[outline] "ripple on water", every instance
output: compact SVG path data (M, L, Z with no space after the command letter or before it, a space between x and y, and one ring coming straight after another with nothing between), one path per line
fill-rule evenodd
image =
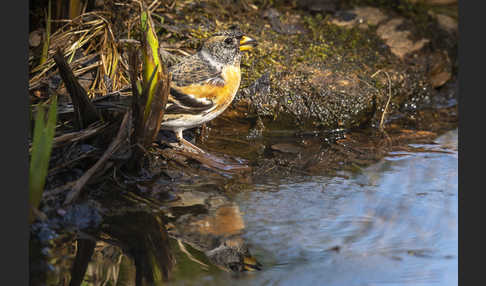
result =
M247 228L247 237L257 257L266 265L266 269L240 281L246 285L252 279L252 285L351 285L457 285L457 194L458 190L457 135L457 129L436 139L436 144L413 146L425 151L388 157L356 174L347 174L348 178L332 177L302 177L288 178L267 186L275 192L264 191L266 185L259 185L254 192L242 194L237 200L244 212Z

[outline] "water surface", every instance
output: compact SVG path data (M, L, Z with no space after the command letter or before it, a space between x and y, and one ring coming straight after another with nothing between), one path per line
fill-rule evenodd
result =
M406 152L392 153L379 162L354 173L342 173L335 177L309 176L275 179L254 186L254 190L237 194L236 201L244 215L246 226L246 238L254 255L264 266L263 271L240 275L222 272L198 275L187 280L173 281L182 285L388 285L458 285L458 174L457 129L447 133L435 140L436 144L412 145L426 150L425 152L411 153Z

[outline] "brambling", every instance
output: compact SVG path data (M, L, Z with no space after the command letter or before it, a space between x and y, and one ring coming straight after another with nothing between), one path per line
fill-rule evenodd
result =
M200 125L217 117L228 107L234 98L240 84L241 76L240 65L242 52L250 50L257 44L256 40L244 35L239 30L231 30L215 34L206 40L196 54L183 59L178 63L170 67L169 71L172 76L169 98L161 125L161 129L173 131L182 147L186 147L190 150L205 153L203 151L183 138L183 131Z

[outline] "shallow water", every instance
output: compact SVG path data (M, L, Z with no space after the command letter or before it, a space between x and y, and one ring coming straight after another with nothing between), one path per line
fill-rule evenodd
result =
M458 285L458 172L457 129L443 135L435 140L436 144L412 145L428 150L420 153L392 153L379 162L363 169L358 173L343 173L334 177L313 176L273 179L254 187L252 191L241 193L234 198L244 215L246 226L245 237L249 243L252 253L263 265L263 271L237 275L224 272L199 273L185 280L178 278L174 283L180 285L403 285Z
M194 214L198 221L221 226L245 227L244 237L252 254L263 266L262 271L231 273L223 271L210 263L203 253L186 246L196 259L192 259L174 240L170 240L170 248L177 261L169 282L156 285L341 285L349 286L358 285L458 285L458 279L458 133L457 129L448 132L434 140L435 144L411 144L408 149L416 152L393 152L378 162L354 172L342 172L329 176L270 176L256 184L249 183L236 192L225 192L224 197L211 185L206 189L193 190L191 185L188 193L177 193L184 198L182 205L192 206L206 200L208 196L232 212L216 212L214 208L206 217L201 213ZM129 248L134 247L144 255L162 252L166 244L154 245L141 243L148 236L158 237L160 226L154 216L162 212L159 205L146 209L137 201L137 211L123 211L103 221L103 233ZM125 285L134 285L136 269L132 257L108 241L97 241L95 253L91 256L83 285L99 285L99 281L112 280ZM59 281L69 281L71 265L75 253L70 243L61 243L61 247L48 256L58 261L56 271L49 272L48 285L68 285ZM184 234L187 230L182 228L180 233Z

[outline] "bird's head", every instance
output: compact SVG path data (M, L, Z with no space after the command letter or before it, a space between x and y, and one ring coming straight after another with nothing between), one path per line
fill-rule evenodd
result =
M262 266L251 254L245 242L239 237L230 237L225 240L217 247L211 250L205 252L206 255L212 263L221 268L225 270L236 272L250 271L261 270Z
M241 57L241 52L248 51L257 45L257 41L243 34L239 29L234 28L229 30L215 34L206 40L202 46L201 51L206 53L219 63L224 64L239 64Z

